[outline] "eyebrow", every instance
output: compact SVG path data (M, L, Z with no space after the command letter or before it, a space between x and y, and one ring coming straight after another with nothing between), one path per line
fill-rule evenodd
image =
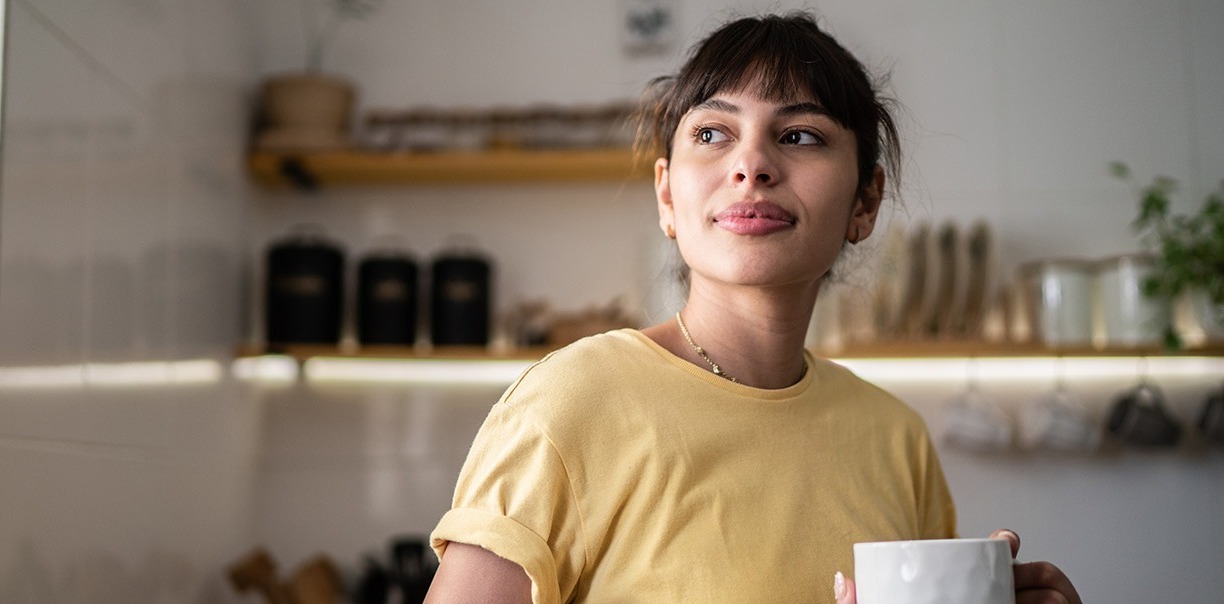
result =
M828 110L818 103L812 102L800 102L781 107L774 113L781 117L790 117L798 115L809 115L830 116ZM740 112L739 106L723 100L712 98L696 105L693 109L710 110L736 114Z
M812 102L803 102L782 107L776 113L780 116L811 115L830 116L829 111L820 104Z

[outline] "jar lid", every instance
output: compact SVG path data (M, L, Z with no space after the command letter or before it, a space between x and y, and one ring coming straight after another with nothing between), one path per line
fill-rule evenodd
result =
M373 239L368 249L362 257L366 260L403 260L412 261L416 258L401 235L389 234L377 237Z
M485 260L486 256L479 244L477 238L471 235L465 234L452 234L445 239L442 247L435 258L440 259L472 259Z
M273 244L277 246L320 247L339 249L340 245L328 237L322 225L315 223L300 223L291 227L288 234Z

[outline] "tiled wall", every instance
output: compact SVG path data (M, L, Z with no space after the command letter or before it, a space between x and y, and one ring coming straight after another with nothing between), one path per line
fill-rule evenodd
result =
M0 193L0 520L0 602L223 602L233 599L219 569L248 546L260 416L249 393L229 380L226 368L240 329L240 274L249 193L240 167L248 112L252 39L243 2L18 0L8 2L2 189Z

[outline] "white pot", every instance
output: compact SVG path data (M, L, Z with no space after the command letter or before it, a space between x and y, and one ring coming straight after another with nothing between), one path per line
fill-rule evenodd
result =
M1204 290L1195 290L1190 296L1195 318L1200 328L1203 332L1207 340L1214 341L1224 340L1224 303L1214 303Z
M1210 342L1224 342L1224 304L1214 304L1206 292L1196 289L1179 296L1175 303L1174 324L1185 345L1192 347L1201 346Z

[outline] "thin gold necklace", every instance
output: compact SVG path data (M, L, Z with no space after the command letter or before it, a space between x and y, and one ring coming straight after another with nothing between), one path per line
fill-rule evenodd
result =
M681 317L680 312L677 312L675 317L681 332L684 338L693 349L711 368L714 374L734 382L738 383L737 379L723 372L719 365L713 362L703 349L694 342L689 333Z

